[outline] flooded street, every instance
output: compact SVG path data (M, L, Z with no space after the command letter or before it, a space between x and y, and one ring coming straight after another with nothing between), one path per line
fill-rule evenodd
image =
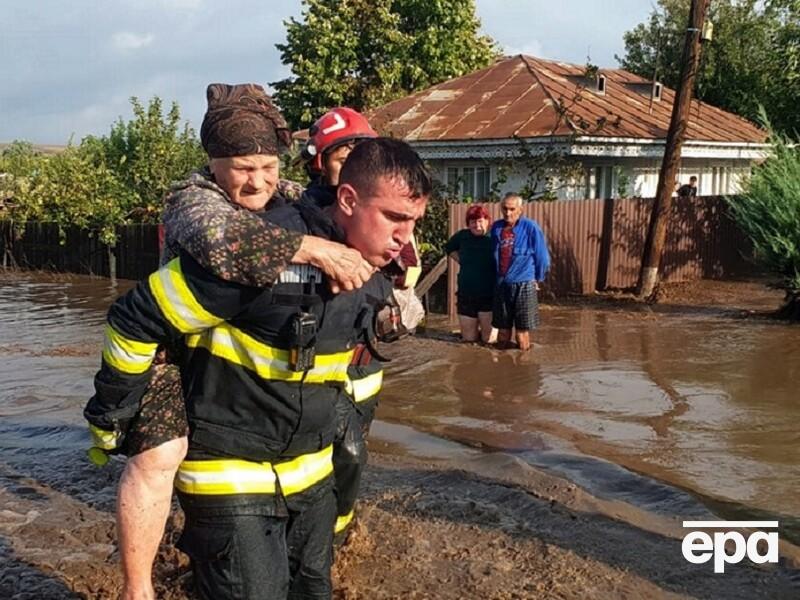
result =
M579 306L545 306L532 353L504 352L460 344L448 333L425 333L391 347L384 394L371 437L372 448L385 455L443 461L502 479L524 463L566 479L601 500L620 501L648 513L677 520L714 514L722 518L778 518L784 539L800 539L800 328L757 318L741 319L701 310L665 313ZM30 493L12 483L27 475L64 493L64 511L77 499L103 512L104 535L111 536L110 512L114 496L97 483L86 483L92 472L86 464L69 466L81 457L88 441L81 410L92 391L92 378L99 365L105 313L109 303L132 284L126 281L114 289L107 280L70 275L0 274L0 474L18 498ZM114 550L99 538L94 550L106 560ZM14 544L0 536L0 551ZM9 513L0 494L0 514ZM114 475L102 475L107 484Z
M546 307L533 353L503 352L420 336L393 347L375 437L393 442L413 455L436 457L449 451L443 445L415 434L422 432L472 448L509 451L560 472L601 494L621 495L648 508L675 513L682 508L652 494L642 479L588 458L598 457L715 501L724 510L762 510L792 520L800 516L800 329L756 319L732 319L713 315L640 313L573 307ZM81 409L92 392L92 378L98 366L105 312L109 303L132 284L124 281L115 289L107 280L76 276L8 274L0 285L0 445L5 453L40 448L82 447L85 442Z
M597 493L623 498L646 507L681 516L680 494L673 500L658 495L638 477L580 455L599 457L697 494L728 516L738 511L765 511L779 517L788 526L800 516L800 328L756 319L734 319L704 314L684 315L553 307L543 312L543 323L533 353L504 352L419 339L388 368L387 389L380 417L476 447L510 451L561 472Z

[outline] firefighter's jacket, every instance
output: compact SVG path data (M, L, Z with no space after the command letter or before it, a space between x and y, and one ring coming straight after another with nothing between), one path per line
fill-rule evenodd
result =
M254 288L223 281L208 273L185 252L115 302L109 312L102 366L95 379L96 393L83 412L91 424L104 430L125 431L128 422L136 412L150 376L150 366L158 343L185 344L181 367L190 432L190 451L178 474L176 485L183 493L207 496L231 494L275 494L277 482L284 495L302 491L330 475L331 444L336 432L335 399L349 386L348 371L356 345L366 340L374 313L391 291L390 281L378 273L360 290L332 295L322 273L311 265L295 265L283 272L271 288ZM303 202L271 211L268 219L287 229L340 241L342 236L333 223L319 210ZM300 311L315 315L317 323L314 367L300 373L288 366L291 324Z

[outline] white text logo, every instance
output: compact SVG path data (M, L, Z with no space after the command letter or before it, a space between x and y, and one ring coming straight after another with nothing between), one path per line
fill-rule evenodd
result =
M714 558L714 573L724 573L725 563L738 564L746 555L754 564L778 563L778 531L755 531L746 538L740 531L730 531L735 528L778 529L778 521L683 521L683 528L700 529L706 528L725 529L729 531L715 531L712 535L703 531L692 531L685 536L682 543L682 553L686 560L695 564L705 563ZM758 542L764 542L767 550L762 553ZM731 547L733 551L730 555L726 550Z

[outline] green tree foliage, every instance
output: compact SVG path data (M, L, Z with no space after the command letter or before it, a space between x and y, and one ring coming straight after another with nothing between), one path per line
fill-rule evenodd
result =
M779 277L779 285L786 290L788 302L781 312L781 316L800 321L800 150L797 145L800 141L773 132L771 136L772 156L755 168L752 175L746 183L742 194L727 199L734 218L753 243L757 260L770 272Z
M304 8L300 22L293 18L286 22L287 40L285 44L277 44L283 63L291 67L292 76L272 84L276 90L275 98L293 128L306 127L332 106L345 105L361 110L369 109L417 90L489 65L499 52L490 37L478 35L479 21L475 15L474 0L303 0Z
M757 119L759 106L767 106L770 120L778 131L789 132L800 129L800 112L796 108L800 102L800 2L796 0L712 0L708 17L714 25L713 39L703 45L696 95L700 99L753 120ZM689 0L658 0L659 9L651 14L648 20L624 34L625 55L618 58L622 67L648 79L655 75L669 87L675 88L678 83L681 59L690 4Z
M457 195L454 189L434 180L434 188L428 202L425 215L417 224L415 231L415 235L423 262L427 266L434 265L444 254L444 246L449 238L449 204Z
M127 122L120 119L112 125L109 135L98 138L85 138L80 146L93 155L97 165L106 165L134 195L136 199L133 209L142 212L151 219L157 220L160 213L161 200L171 184L203 164L207 158L193 130L187 123L181 124L180 111L177 103L173 103L168 112L164 112L161 98L153 97L146 107L135 97L131 97L133 119Z
M50 156L41 155L27 142L14 142L0 156L0 190L8 200L4 216L20 224L33 220L57 223L63 233L67 226L84 227L94 232L106 243L114 243L116 225L138 222L157 222L160 215L161 200L172 182L179 180L204 163L205 156L193 131L188 125L180 126L180 112L175 103L165 115L160 98L154 97L145 108L135 97L131 99L134 118L126 123L121 119L112 126L109 134L101 137L86 136L78 146L70 146L63 152Z

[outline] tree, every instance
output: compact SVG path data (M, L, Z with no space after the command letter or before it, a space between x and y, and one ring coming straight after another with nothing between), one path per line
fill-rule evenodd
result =
M497 56L498 51L492 39L478 34L479 22L475 15L474 0L303 0L302 21L291 18L287 23L287 43L277 45L283 63L291 67L292 76L272 84L276 90L275 98L292 128L306 127L332 106L345 105L361 110L369 109L417 90L486 66Z
M15 140L0 154L0 208L4 212L8 209L5 203L6 200L11 200L27 187L29 178L38 170L43 160L41 153L37 151L31 143L25 141Z
M131 99L134 116L130 121L118 120L111 128L109 135L100 137L87 136L81 143L53 156L42 156L25 142L15 142L0 155L0 171L8 174L0 182L0 191L12 198L7 215L20 226L27 221L55 222L63 234L67 227L73 225L85 228L98 235L103 242L113 244L116 238L116 226L134 222L158 222L160 214L161 201L172 182L179 180L204 163L205 156L193 131L188 125L180 126L180 113L177 103L164 115L160 98L154 97L145 108L135 97Z
M206 157L193 129L186 122L181 126L180 108L174 102L165 114L161 99L155 95L145 107L135 96L130 99L133 115L132 120L124 121L121 117L112 126L108 135L97 138L90 136L81 141L81 149L97 168L104 166L113 172L122 184L133 193L135 200L130 209L147 216L143 220L158 221L162 199L169 187L174 181L184 178L188 173L204 164Z
M774 126L781 131L800 129L800 111L795 110L800 98L800 5L797 0L712 0L708 19L714 23L713 39L704 45L696 92L697 98L753 120L757 119L759 105L769 107L768 114ZM617 57L622 67L648 79L654 76L673 89L678 83L680 56L690 0L659 0L659 10L653 12L647 21L624 34L625 56Z
M800 140L794 140L771 129L772 154L765 162L755 168L750 178L745 183L743 193L727 199L733 217L753 243L756 258L764 268L778 278L778 285L786 291L787 302L777 316L800 321L800 151L798 147Z

